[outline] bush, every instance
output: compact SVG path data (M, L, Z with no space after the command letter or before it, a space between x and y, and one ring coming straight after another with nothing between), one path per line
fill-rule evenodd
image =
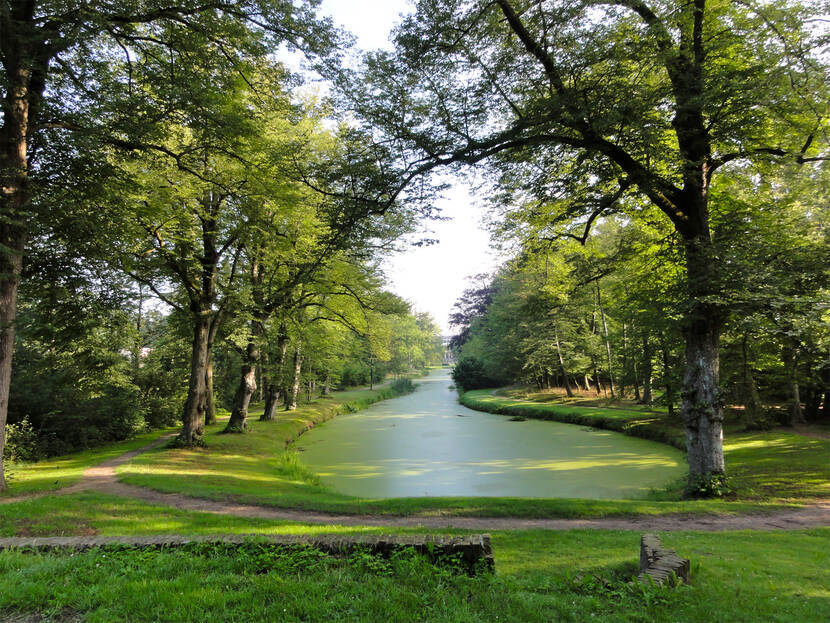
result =
M415 390L415 386L410 378L399 378L392 382L390 386L393 391L397 393L403 394L410 393Z
M483 364L477 359L470 357L461 357L453 369L452 376L455 385L464 391L468 391L476 389L482 389L499 386L498 382L494 380L485 373Z
M27 416L22 420L14 425L14 423L6 425L6 440L3 454L5 459L14 462L20 462L35 461L41 458L38 446L37 434Z

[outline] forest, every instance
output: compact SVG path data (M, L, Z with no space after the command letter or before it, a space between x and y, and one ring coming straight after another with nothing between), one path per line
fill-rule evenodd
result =
M399 206L386 196L388 183L364 131L336 122L330 102L302 87L302 79L271 58L279 25L256 27L257 8L217 13L197 5L160 7L127 17L118 10L82 12L75 22L50 22L24 2L3 13L2 245L3 303L0 428L5 430L5 459L33 460L131 437L136 433L182 422L181 444L199 444L205 424L215 423L217 410L230 412L227 431L244 431L250 400L265 402L264 420L273 419L278 408L295 410L299 399L416 372L441 360L443 350L435 321L386 289L380 264L413 229L423 208L417 196ZM338 33L307 8L286 11L284 25L308 38L295 47L323 59L337 53Z
M517 254L493 275L481 275L458 301L452 319L459 331L452 343L460 357L453 378L467 390L519 383L572 396L579 394L666 408L670 417L677 417L682 392L683 318L689 304L682 285L683 262L671 232L647 206L634 219L614 210L595 225L589 239L553 226L532 207L506 213L497 233ZM716 200L725 207L713 215L713 237L724 266L715 302L726 311L720 346L720 395L729 419L752 431L830 421L830 245L827 168L806 173L793 167L778 171L736 170L725 179Z
M830 618L827 551L830 523L830 0L130 0L0 0L0 620L16 622L365 621L827 622ZM432 269L425 300L407 300L391 266L394 258L444 243L472 258L473 221L464 240L437 240L448 202L467 195L490 235L491 266L483 266L444 301L455 336L448 337L427 298L444 293L451 267Z

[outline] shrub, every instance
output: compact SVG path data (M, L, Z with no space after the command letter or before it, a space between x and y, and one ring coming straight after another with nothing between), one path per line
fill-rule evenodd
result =
M415 390L415 386L410 378L400 378L393 381L390 386L393 391L400 394L410 393Z
M498 386L500 384L491 378L485 373L483 364L477 359L470 357L461 357L453 369L452 375L455 385L464 391L468 391L476 389L481 389Z
M6 441L3 454L5 459L14 462L31 461L35 461L42 457L39 452L37 434L27 416L18 423L7 424L6 429Z

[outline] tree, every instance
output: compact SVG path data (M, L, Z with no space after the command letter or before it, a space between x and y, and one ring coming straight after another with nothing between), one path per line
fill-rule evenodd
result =
M719 299L722 288L721 263L710 223L711 193L718 172L740 163L763 160L811 163L825 158L827 117L825 35L809 21L819 16L822 7L793 3L654 0L422 0L396 33L397 52L371 55L360 83L343 85L361 115L397 140L400 167L405 180L443 166L485 163L498 175L497 203L532 202L554 222L572 224L560 233L584 240L599 216L613 208L637 217L643 198L656 207L671 224L684 255L686 303L684 322L685 355L681 415L685 429L692 487L723 476L722 411L718 389L719 339L726 313Z
M93 6L68 2L46 3L30 1L4 0L0 5L0 95L2 118L0 129L0 450L4 440L13 349L16 301L27 240L37 216L31 204L39 189L38 178L49 173L41 168L41 159L53 128L95 137L96 142L132 148L167 150L142 132L144 123L175 112L177 100L187 99L187 90L174 89L167 106L160 110L142 106L134 99L143 93L133 82L133 58L137 52L176 63L194 62L194 48L210 49L218 64L231 69L245 53L257 54L283 43L305 50L331 51L334 39L327 25L314 19L315 0L297 3L283 0L257 2L235 1L216 3L150 1L142 3L119 2ZM211 85L212 74L205 72L203 81L186 85L195 91ZM0 491L6 487L0 462ZM166 152L173 160L180 154Z

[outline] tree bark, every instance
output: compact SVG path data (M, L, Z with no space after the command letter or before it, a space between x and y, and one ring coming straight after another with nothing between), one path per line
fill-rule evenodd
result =
M743 405L743 414L742 421L745 427L748 427L752 421L756 420L760 414L761 408L760 399L754 377L749 366L749 347L748 343L749 337L746 331L744 333L742 343L742 377L741 398Z
M671 369L670 357L667 344L664 336L661 332L660 338L663 364L663 377L665 392L665 396L669 418L673 418L675 414L674 395L675 390L671 377L672 372Z
M206 314L202 314L195 323L191 355L189 387L182 418L182 430L180 434L180 441L185 445L193 445L198 444L204 432L205 413L207 408L205 386L209 337L211 318Z
M258 331L252 327L252 334L246 349L243 363L241 367L241 378L233 400L232 411L225 432L241 432L248 428L247 420L250 401L257 387L256 372L260 357L260 351L257 344Z
M29 225L31 193L29 181L29 145L31 128L36 120L44 90L51 50L32 32L34 19L31 12L17 11L13 21L8 12L3 17L2 36L7 38L2 47L2 66L4 70L4 96L2 102L2 125L0 129L0 491L7 490L3 458L14 347L17 298Z
M790 425L805 424L806 422L801 404L801 400L798 373L798 354L795 348L790 346L786 346L783 350L783 357L788 376L788 380L790 393L790 403L788 409L790 420Z
M216 411L214 389L214 373L212 349L212 344L209 342L208 346L206 372L205 385L205 401L206 405L205 420L205 425L212 425L216 423Z
M22 265L23 249L25 242L25 235L20 231L16 237L5 224L0 226L0 240L6 247L0 254L0 315L0 492L7 489L4 470L3 453L5 446L5 429L7 418L15 334L16 301Z
M260 402L264 400L265 381L264 380L264 371L261 363L257 365L256 376L258 380L258 396L257 401Z
M628 371L628 344L627 327L626 323L623 323L622 328L623 328L622 369L619 379L619 387L620 397L624 399L626 392L626 387ZM635 379L634 383L635 388L637 383ZM635 395L640 392L635 391Z
M718 294L717 260L708 231L708 226L701 226L702 233L694 239L686 241L686 257L687 283L691 307L686 318L684 329L685 347L685 362L681 395L681 417L686 433L687 454L690 468L689 477L689 488L694 491L703 482L711 482L712 478L724 474L725 469L723 451L723 415L719 389L719 341L722 322L719 311L714 304L707 302L707 297Z
M321 395L326 396L330 394L331 386L330 375L331 374L327 373L324 380L323 385L321 392Z
M265 398L265 407L262 415L259 421L270 421L275 419L276 409L280 394L283 382L283 371L288 344L288 339L283 330L278 337L277 342L277 361L274 370L274 375L271 381L268 385Z
M303 360L302 347L302 341L298 338L295 348L293 360L294 363L292 384L286 400L286 405L285 410L288 411L296 410L300 388L301 372Z

